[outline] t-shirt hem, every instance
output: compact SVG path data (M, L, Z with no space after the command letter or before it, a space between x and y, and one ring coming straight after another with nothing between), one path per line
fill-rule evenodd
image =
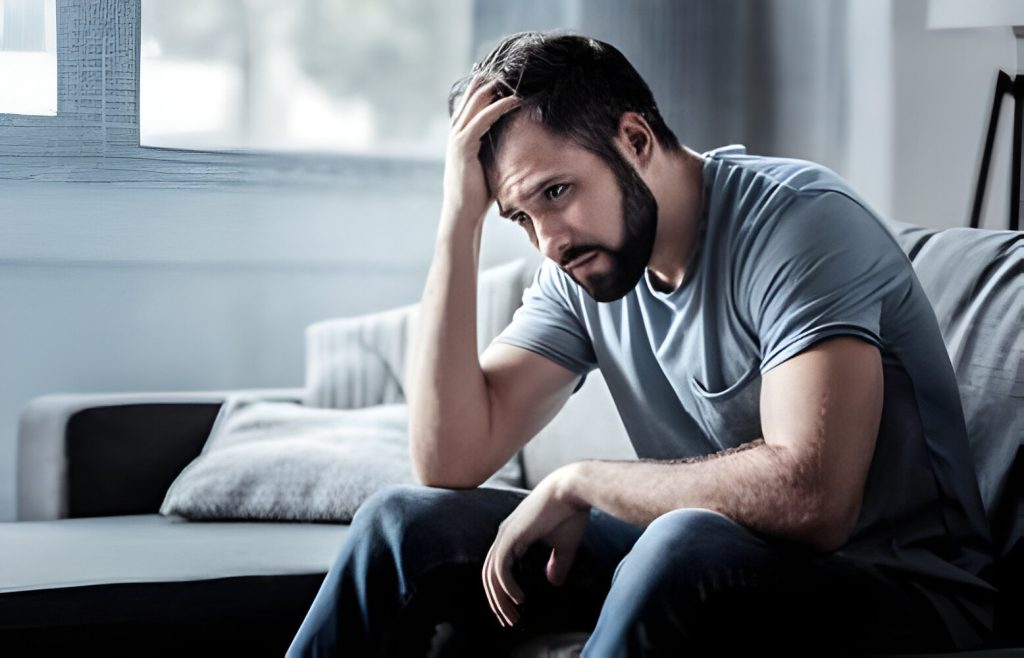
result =
M818 342L826 338L842 335L852 335L866 340L874 345L880 350L885 349L879 336L873 332L855 325L838 323L839 324L827 325L809 334L801 335L790 342L785 344L762 362L760 369L762 374L773 368Z
M581 377L571 394L576 393L583 385L590 370L580 371L579 364L566 359L563 355L551 350L546 346L519 340L511 337L501 336L494 339L494 342L499 342L528 350L546 358L574 373Z

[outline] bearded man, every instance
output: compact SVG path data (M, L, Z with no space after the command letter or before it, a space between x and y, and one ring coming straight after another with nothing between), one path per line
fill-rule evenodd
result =
M387 487L364 502L288 656L423 655L436 623L451 622L465 654L495 656L528 635L558 629L586 630L583 657L675 656L744 647L773 647L832 656L847 650L948 650L981 646L991 634L995 589L978 575L992 560L991 541L971 460L957 383L934 314L907 258L874 211L836 173L810 161L748 155L740 145L699 153L681 144L664 122L647 85L618 49L578 34L529 32L508 36L452 89L442 215L410 363L410 447L419 484ZM634 461L586 460L557 469L530 492L479 487L549 421L595 368L603 374L639 459ZM502 216L518 224L545 258L508 327L477 357L475 300L482 219L495 201Z

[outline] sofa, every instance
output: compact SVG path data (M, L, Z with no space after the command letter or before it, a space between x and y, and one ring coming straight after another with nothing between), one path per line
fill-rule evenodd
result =
M171 484L201 452L226 402L240 397L322 408L349 409L404 402L404 358L419 306L414 304L375 313L314 323L306 329L306 379L304 387L157 393L50 394L32 400L23 408L18 426L17 521L0 524L0 646L5 656L80 653L103 655L221 655L282 656L347 535L345 523L234 520L198 521L159 511ZM1024 332L1024 233L979 229L933 229L892 221L888 227L910 259L935 309L961 389L979 483L999 557L985 576L1002 591L996 619L996 640L987 651L947 655L1024 656L1024 582L1020 537L1024 521ZM599 370L594 371L555 419L514 457L519 487L529 489L561 465L584 458L629 459L636 458ZM523 259L482 271L478 288L478 347L480 351L509 323L540 261ZM520 657L575 656L587 637L584 629L529 639L512 653ZM431 655L443 656L453 629L440 625ZM509 486L490 480L482 486Z

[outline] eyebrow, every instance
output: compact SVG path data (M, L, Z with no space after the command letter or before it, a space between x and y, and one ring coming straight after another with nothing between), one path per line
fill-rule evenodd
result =
M524 196L524 200L528 200L547 187L564 176L560 174L547 177L532 187ZM519 212L519 209L511 206L507 209L503 208L501 202L497 201L499 212L499 216L509 219L516 213Z

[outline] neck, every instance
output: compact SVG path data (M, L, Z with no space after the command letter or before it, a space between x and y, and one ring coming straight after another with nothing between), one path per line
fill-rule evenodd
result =
M647 270L653 286L663 292L673 291L681 285L686 275L686 265L696 246L703 201L703 168L705 160L701 155L684 146L680 152L669 156L665 167L661 168L663 176L652 182L655 186L654 193L658 203L658 223L652 255Z

